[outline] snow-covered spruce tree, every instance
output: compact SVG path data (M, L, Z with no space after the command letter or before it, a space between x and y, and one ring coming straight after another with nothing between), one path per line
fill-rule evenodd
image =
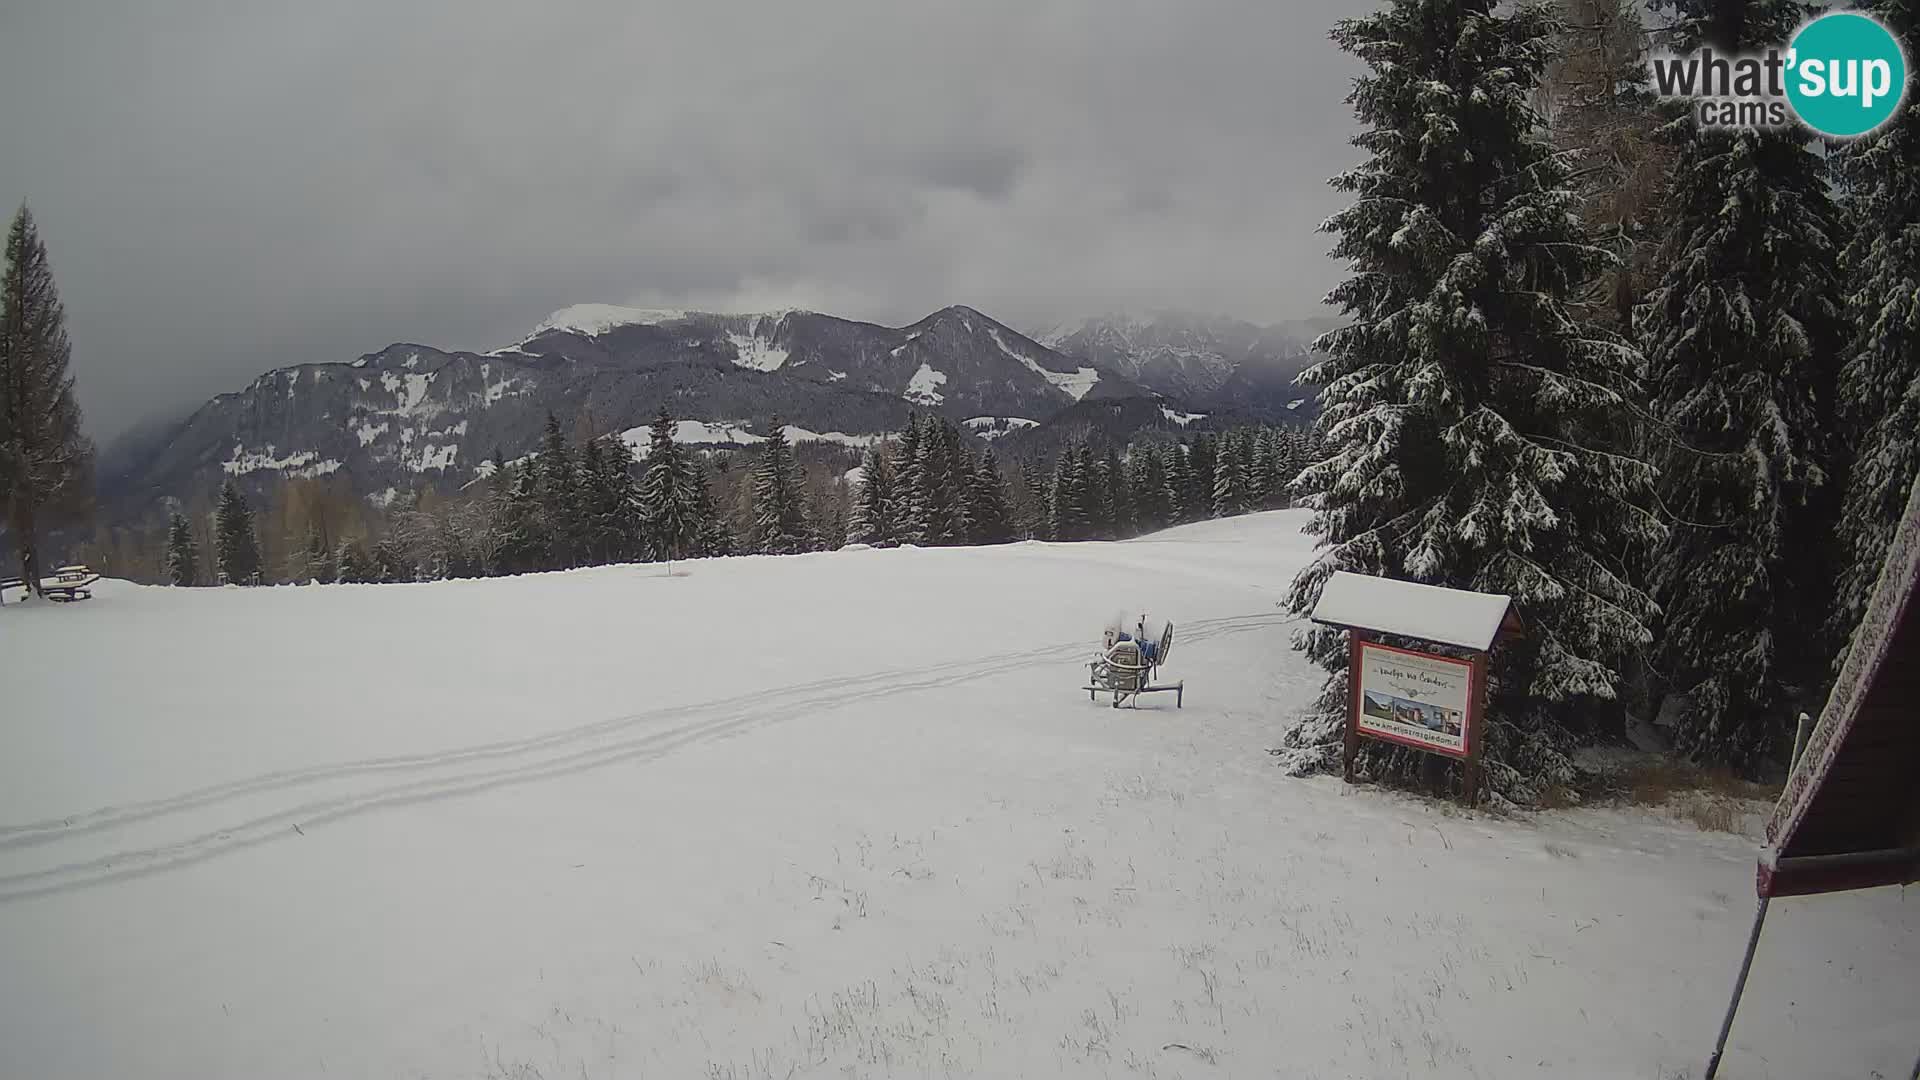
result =
M1188 463L1191 473L1191 487L1187 497L1189 513L1194 521L1212 516L1213 492L1216 480L1215 473L1218 457L1218 441L1211 434L1200 434L1193 439L1188 452Z
M71 349L61 303L47 254L29 210L22 204L12 222L4 250L4 273L0 275L0 500L19 555L22 575L31 591L39 594L43 575L38 548L40 528L83 515L92 497L93 445L81 429L81 414L74 396L74 379L68 369Z
M1333 38L1368 67L1349 98L1366 130L1354 140L1370 159L1333 182L1356 199L1324 225L1353 274L1330 294L1352 322L1318 341L1329 358L1302 377L1322 387L1319 426L1328 455L1295 480L1323 551L1294 581L1289 607L1299 615L1312 611L1326 578L1338 569L1513 596L1529 632L1495 654L1489 717L1481 732L1489 781L1498 796L1525 804L1570 777L1568 726L1593 727L1613 710L1625 660L1647 644L1654 606L1620 570L1620 551L1659 539L1660 523L1645 507L1652 469L1594 444L1590 434L1625 404L1635 355L1629 346L1570 320L1567 301L1607 260L1582 234L1563 160L1538 136L1529 96L1551 54L1552 13L1539 4L1497 9L1491 1L1396 0L1375 14L1339 22ZM1312 717L1287 738L1287 764L1301 770L1335 765L1348 699L1346 634L1315 628L1298 641L1331 674ZM1375 777L1411 777L1419 755L1368 743L1358 767Z
M1152 444L1136 444L1130 448L1128 458L1128 488L1134 514L1134 525L1139 533L1151 533L1167 526L1170 514L1167 502L1164 460L1158 447Z
M701 532L701 499L695 475L695 466L673 439L675 423L663 407L651 424L646 469L638 494L638 502L647 548L653 558L669 561L686 557L694 548Z
M1283 507L1291 505L1290 490L1294 480L1305 466L1305 456L1300 433L1290 428L1283 428L1279 433L1275 465L1276 474L1273 495L1277 505Z
M805 495L799 470L794 460L780 420L777 416L771 425L770 433L761 448L761 455L753 483L756 547L763 554L789 554L811 550L812 542L804 507Z
M497 564L494 573L515 574L548 568L548 554L550 547L539 489L539 471L531 461L515 466L504 466L496 491L502 501L493 519L501 534L497 546ZM341 580L345 580L346 567L343 562L340 566Z
M695 471L700 511L700 527L697 543L698 553L705 557L721 557L735 554L737 547L730 522L717 504L705 469Z
M1244 439L1237 432L1227 432L1220 438L1214 470L1214 482L1212 494L1213 514L1217 517L1228 517L1243 514L1247 511L1249 481Z
M922 508L920 462L922 453L922 417L911 413L894 448L894 491L895 505L892 513L900 543L923 544L926 532L926 523L919 515Z
M1253 509L1268 509L1273 503L1274 497L1277 430L1264 429L1254 433L1248 472L1248 506Z
M177 586L191 586L197 584L198 572L198 557L189 523L185 517L178 513L170 515L167 545L166 578L169 584Z
M549 412L541 452L531 465L536 472L547 546L541 566L545 569L563 569L579 565L583 556L585 525L579 470L556 417Z
M1179 524L1197 520L1200 515L1192 500L1197 483L1193 474L1190 448L1176 440L1165 449L1165 463L1163 471L1166 479L1165 496L1169 509L1169 524Z
M341 542L336 558L337 570L337 582L342 583L366 583L374 580L370 566L370 561L363 544L356 539L348 539Z
M1053 539L1061 541L1076 541L1088 539L1093 517L1088 504L1088 478L1084 470L1084 463L1087 457L1083 446L1070 443L1061 450L1054 469L1050 502L1050 529Z
M333 565L333 552L318 521L309 523L308 535L302 567L303 583L308 581L331 582L334 578L336 571Z
M607 438L601 454L604 477L600 484L600 504L597 511L601 527L609 539L609 556L615 561L628 561L645 558L649 550L645 516L641 507L639 486L635 479L636 464L632 448L620 437ZM688 452L682 450L691 480L697 483L702 481L700 465Z
M972 474L967 503L971 543L985 545L1002 544L1012 540L1014 531L1008 501L1006 485L993 450L988 447Z
M1118 451L1110 447L1105 457L1102 476L1107 488L1103 506L1109 515L1108 534L1115 539L1122 539L1135 534L1135 510L1126 467Z
M897 501L894 470L887 447L882 444L876 444L867 448L862 458L861 479L854 497L848 530L850 542L882 547L892 546L898 542L898 530L894 517Z
M956 479L965 472L965 460L956 461L954 440L949 439L945 423L929 416L921 432L913 473L915 484L911 499L911 518L918 542L932 547L965 543L966 531L962 502L966 487Z
M1021 533L1025 539L1047 540L1052 538L1050 508L1047 483L1032 459L1023 459L1020 464L1021 508Z
M229 482L223 488L216 511L216 567L222 583L245 585L260 585L262 566L255 532L252 512L246 499L233 483Z
M1762 131L1696 127L1683 115L1668 129L1679 142L1667 206L1666 238L1655 259L1656 283L1635 315L1653 399L1661 498L1675 525L1651 564L1654 595L1664 612L1654 667L1683 702L1675 730L1676 747L1694 760L1751 772L1784 744L1795 694L1823 677L1831 649L1822 634L1831 581L1830 524L1837 506L1831 416L1842 332L1835 243L1841 226L1822 165L1803 130ZM1797 3L1669 0L1675 48L1732 55L1787 41L1808 11Z
M1837 156L1850 210L1851 237L1842 255L1843 278L1856 289L1846 303L1852 333L1840 378L1839 415L1843 435L1854 451L1837 526L1839 569L1828 638L1837 644L1834 664L1840 663L1883 567L1909 491L1920 472L1920 102L1912 92L1885 127L1846 146ZM1881 0L1866 6L1905 42L1920 42L1920 10L1912 0Z
M610 522L601 517L606 503L612 496L608 488L610 477L606 470L599 440L587 439L580 449L577 464L577 508L580 525L580 562L584 565L600 565L610 561L611 533Z

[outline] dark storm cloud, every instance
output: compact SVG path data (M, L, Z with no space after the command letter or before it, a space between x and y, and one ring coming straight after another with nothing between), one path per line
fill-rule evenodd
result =
M1339 204L1324 179L1353 161L1344 96L1354 69L1326 40L1324 29L1353 6L1341 0L986 0L940 5L891 0L491 3L0 0L0 201L35 207L67 301L83 398L97 430L109 433L156 409L183 406L281 364L350 358L399 339L481 349L514 340L552 309L582 300L741 308L787 303L896 323L960 302L1028 327L1110 309L1179 306L1269 320L1309 314L1338 273L1314 227Z

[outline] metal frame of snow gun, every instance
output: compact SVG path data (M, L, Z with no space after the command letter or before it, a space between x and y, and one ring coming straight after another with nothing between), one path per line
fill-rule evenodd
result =
M1174 626L1169 622L1164 629L1158 649L1151 661L1144 660L1138 643L1131 640L1118 642L1101 657L1089 663L1089 685L1082 687L1089 692L1089 701L1095 701L1101 693L1112 693L1111 707L1116 709L1129 702L1137 709L1140 695L1170 691L1176 694L1176 708L1183 708L1184 680L1168 685L1153 685L1151 680L1171 650Z

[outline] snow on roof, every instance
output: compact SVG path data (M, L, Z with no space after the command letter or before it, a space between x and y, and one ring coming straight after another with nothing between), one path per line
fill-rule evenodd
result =
M1816 809L1817 798L1826 787L1845 788L1853 804L1878 810L1910 797L1912 779L1897 766L1885 773L1855 761L1846 769L1835 769L1850 749L1856 757L1888 759L1884 740L1876 741L1871 729L1911 722L1911 713L1903 709L1871 708L1868 700L1878 692L1886 700L1898 693L1882 677L1899 669L1893 646L1899 627L1917 617L1914 608L1920 604L1920 479L1915 479L1901 523L1890 542L1887 560L1845 657L1835 685L1765 829L1764 867L1783 853L1796 856L1795 839L1810 817L1824 817L1829 842L1834 832L1844 835L1849 843L1860 841L1865 832L1857 822L1846 820L1844 805ZM1855 740L1855 728L1865 726L1870 734Z
M1330 625L1374 631L1477 650L1489 649L1511 606L1510 596L1480 593L1340 571L1326 581L1310 620Z

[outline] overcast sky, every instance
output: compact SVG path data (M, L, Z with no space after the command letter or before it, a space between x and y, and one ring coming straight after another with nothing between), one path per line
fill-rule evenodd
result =
M0 0L0 203L29 202L39 220L68 309L82 400L96 434L106 438L153 411L178 409L284 364L349 359L397 340L482 350L515 341L551 310L576 302L647 303L735 310L794 305L900 325L948 303L967 303L1024 329L1103 311L1182 307L1266 321L1312 316L1339 273L1315 227L1340 204L1324 181L1356 160L1345 96L1356 68L1325 36L1352 0L686 0L274 2L270 0Z

